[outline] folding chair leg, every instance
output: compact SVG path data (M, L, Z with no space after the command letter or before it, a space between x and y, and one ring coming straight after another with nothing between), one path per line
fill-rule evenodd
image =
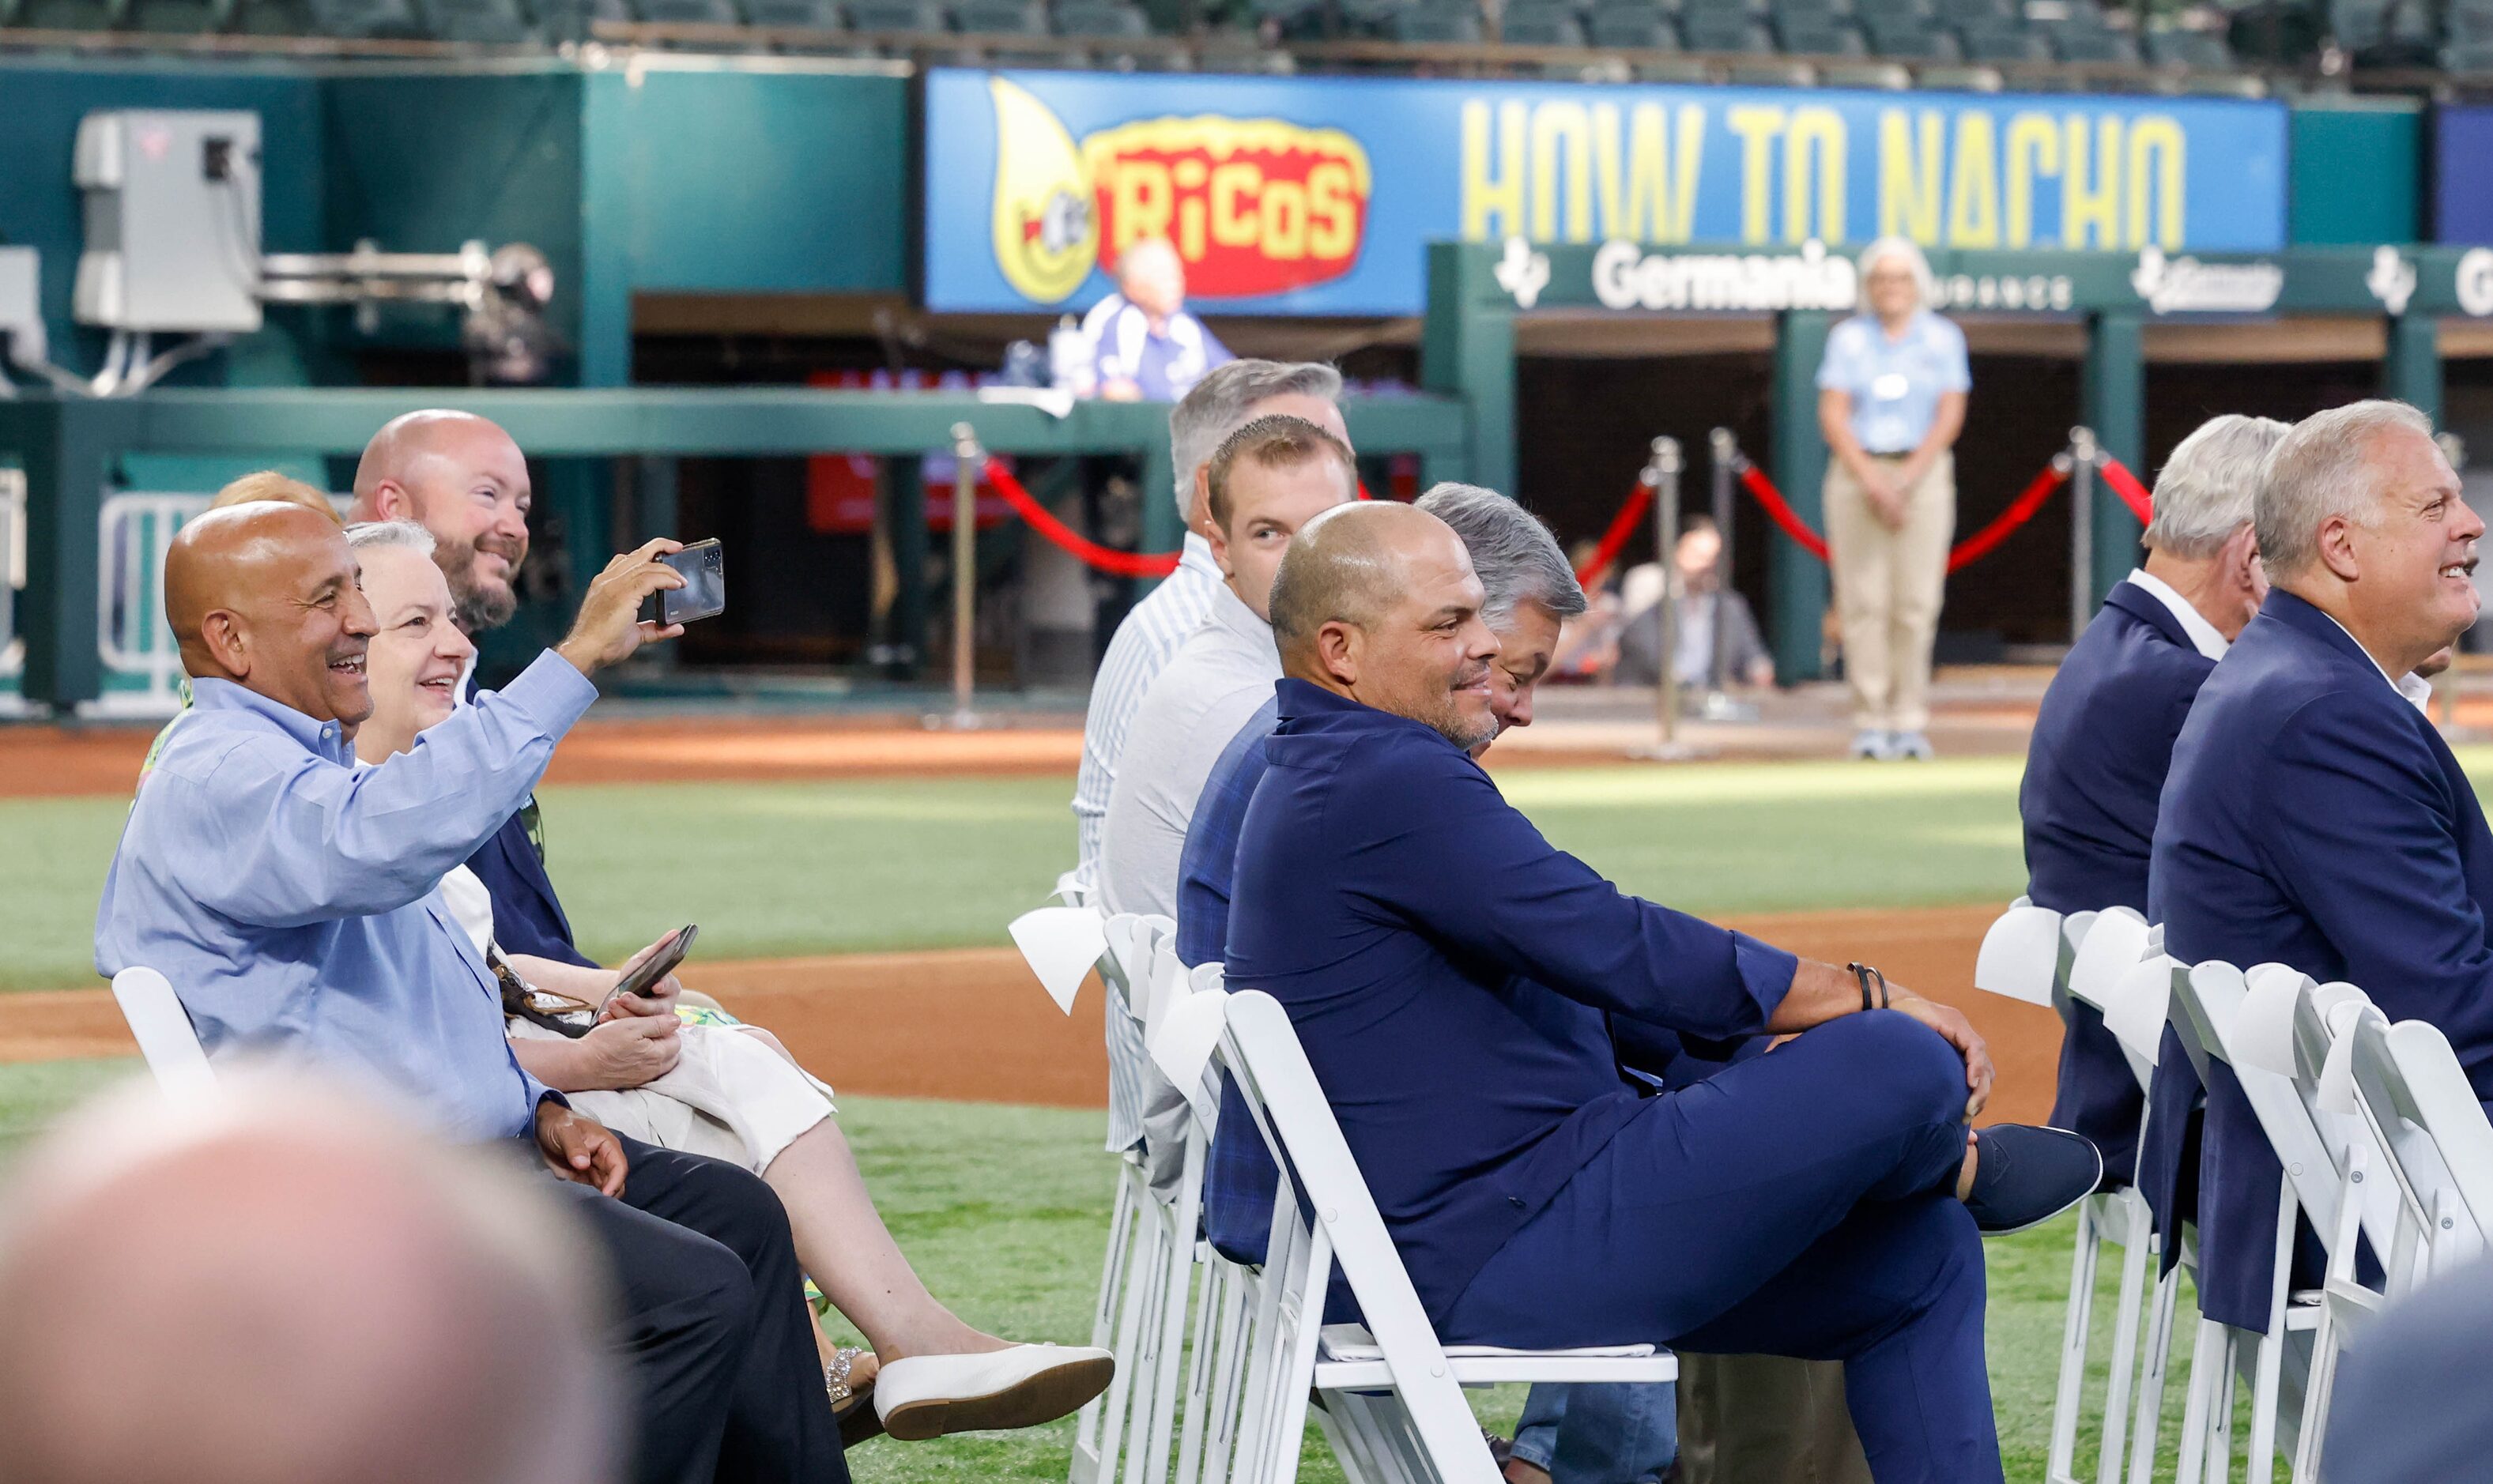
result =
M1170 1229L1163 1238L1166 1274L1158 1316L1159 1331L1154 1353L1156 1376L1150 1411L1142 1484L1167 1484L1181 1376L1188 1303L1191 1294L1199 1211L1200 1142L1187 1152L1187 1167L1178 1202L1170 1213Z
M2145 1284L2150 1253L2149 1214L2144 1200L2131 1190L2106 1202L2108 1211L2125 1215L2120 1281L2099 1449L2098 1484L2120 1484L2130 1395L2141 1325Z
M1121 1162L1119 1179L1112 1206L1112 1219L1094 1321L1091 1345L1114 1350L1121 1357L1126 1353L1116 1329L1130 1281L1126 1258L1135 1234L1134 1222L1139 1213L1140 1175L1130 1162ZM1119 1428L1108 1416L1116 1403L1105 1393L1086 1404L1078 1415L1069 1474L1070 1484L1110 1484L1114 1469L1102 1470L1102 1459ZM1111 1387L1117 1397L1123 1390Z
M2144 1369L2140 1378L2131 1437L2131 1455L2127 1476L2128 1484L2152 1484L2162 1422L2162 1403L2171 1355L2179 1284L2179 1268L2158 1277L2153 1290L2144 1344ZM2158 1261L2153 1248L2149 1247L2149 1263Z
M2210 1450L2211 1416L2217 1414L2218 1397L2228 1363L2224 1327L2202 1317L2193 1349L2190 1379L2180 1438L2176 1484L2205 1484L2204 1476Z
M2239 1333L2229 1326L2219 1326L2221 1333L2214 1410L2209 1420L2208 1484L2230 1484L2232 1423L2235 1411L2239 1350Z
M2273 1258L2271 1297L2267 1332L2255 1340L2251 1428L2245 1455L2245 1478L2257 1484L2268 1484L2273 1472L2283 1355L2288 1343L2287 1313L2291 1297L2291 1269L2299 1205L2290 1180L2281 1190Z
M2099 1198L2089 1197L2080 1203L2046 1473L2049 1484L2074 1484L2074 1454L2085 1385L2094 1284L2100 1259Z

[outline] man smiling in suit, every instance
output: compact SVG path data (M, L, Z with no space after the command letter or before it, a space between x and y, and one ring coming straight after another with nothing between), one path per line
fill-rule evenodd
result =
M2202 690L2177 743L2158 818L2150 869L2150 915L2165 924L2167 951L2183 962L2281 963L2317 978L2358 984L2393 1019L2425 1019L2446 1032L2481 1098L2493 1090L2493 842L2473 787L2441 735L2413 702L2414 672L2476 621L2479 604L2470 579L2485 523L2471 511L2423 414L2402 403L2371 401L2321 412L2294 427L2273 453L2254 513L2259 546L2274 591ZM2252 1330L2267 1328L2280 1170L2236 1083L2211 1062L2200 1179L2202 1309L2210 1318ZM2158 1077L2155 1119L2165 1118L2165 1079ZM2169 1030L2162 1066L2180 1056Z

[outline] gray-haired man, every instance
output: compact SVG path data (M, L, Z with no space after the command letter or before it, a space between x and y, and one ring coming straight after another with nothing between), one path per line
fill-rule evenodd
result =
M2020 795L2030 896L2036 904L2067 914L2122 905L2146 912L2148 858L2173 747L2202 684L2254 614L2268 592L2252 526L2252 506L2269 455L2289 429L2274 420L2227 414L2208 421L2178 444L2156 479L2146 564L2117 586L2065 659L2041 702ZM2071 1006L2051 1124L2085 1134L2103 1150L2108 1177L2124 1182L2133 1174L2142 1095L2119 1048L2093 1011Z

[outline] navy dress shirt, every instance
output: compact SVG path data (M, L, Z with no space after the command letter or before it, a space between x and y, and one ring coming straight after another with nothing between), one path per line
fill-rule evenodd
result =
M378 766L357 770L342 730L223 679L195 680L195 704L141 785L105 884L96 926L96 965L106 976L138 965L167 975L212 1057L246 1049L295 1056L356 1073L375 1095L393 1096L446 1138L482 1140L525 1134L548 1090L519 1068L507 1041L498 986L439 896L438 880L507 818L542 773L556 740L587 708L597 692L567 661L548 651L499 694L488 693Z
M2164 602L2132 581L2118 584L2063 662L2043 697L2033 729L2019 799L2031 900L2063 914L2119 906L2148 912L2148 865L2159 802L2177 738L2200 688L2217 663L2200 652ZM2052 1124L2085 1134L2102 1149L2108 1172L2125 1180L2133 1177L2143 1095L2118 1043L2091 1007L2069 1004Z
M1787 952L1623 893L1583 863L1550 846L1461 750L1430 728L1290 678L1277 685L1281 725L1266 745L1270 767L1248 805L1237 855L1227 943L1228 985L1272 994L1287 1010L1425 1304L1442 1316L1480 1269L1635 1114L1641 1096L1620 1081L1604 1011L1714 1038L1761 1030L1787 991L1798 962Z
M2472 786L2438 731L2332 618L2293 594L2277 589L2204 687L2176 746L2154 840L2149 899L2172 955L2188 964L2217 959L2245 969L2268 961L2362 989L2390 1019L2430 1021L2447 1034L2480 1099L2493 1092L2493 840ZM2244 1328L2265 1329L2281 1171L2238 1087L2220 1074L2208 1084L2200 1198L2203 1305L2209 1316ZM2166 1116L2166 1068L2190 1069L2169 1028L2156 1079L2154 1121Z

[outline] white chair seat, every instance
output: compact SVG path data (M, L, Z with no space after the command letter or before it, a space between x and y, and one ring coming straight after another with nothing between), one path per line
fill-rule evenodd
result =
M1654 1383L1674 1381L1678 1375L1676 1356L1647 1344L1548 1350L1536 1350L1488 1346L1447 1346L1442 1349L1456 1381L1466 1386L1525 1383L1621 1382ZM1313 1383L1318 1390L1383 1390L1392 1387L1393 1377L1381 1348L1362 1325L1339 1324L1323 1327Z
M1497 1357L1639 1358L1660 1353L1653 1344L1627 1345L1542 1350L1487 1346L1447 1345L1441 1349L1452 1359ZM1325 1325L1320 1332L1321 1357L1328 1361L1360 1362L1382 1359L1384 1350L1363 1325L1345 1323Z

